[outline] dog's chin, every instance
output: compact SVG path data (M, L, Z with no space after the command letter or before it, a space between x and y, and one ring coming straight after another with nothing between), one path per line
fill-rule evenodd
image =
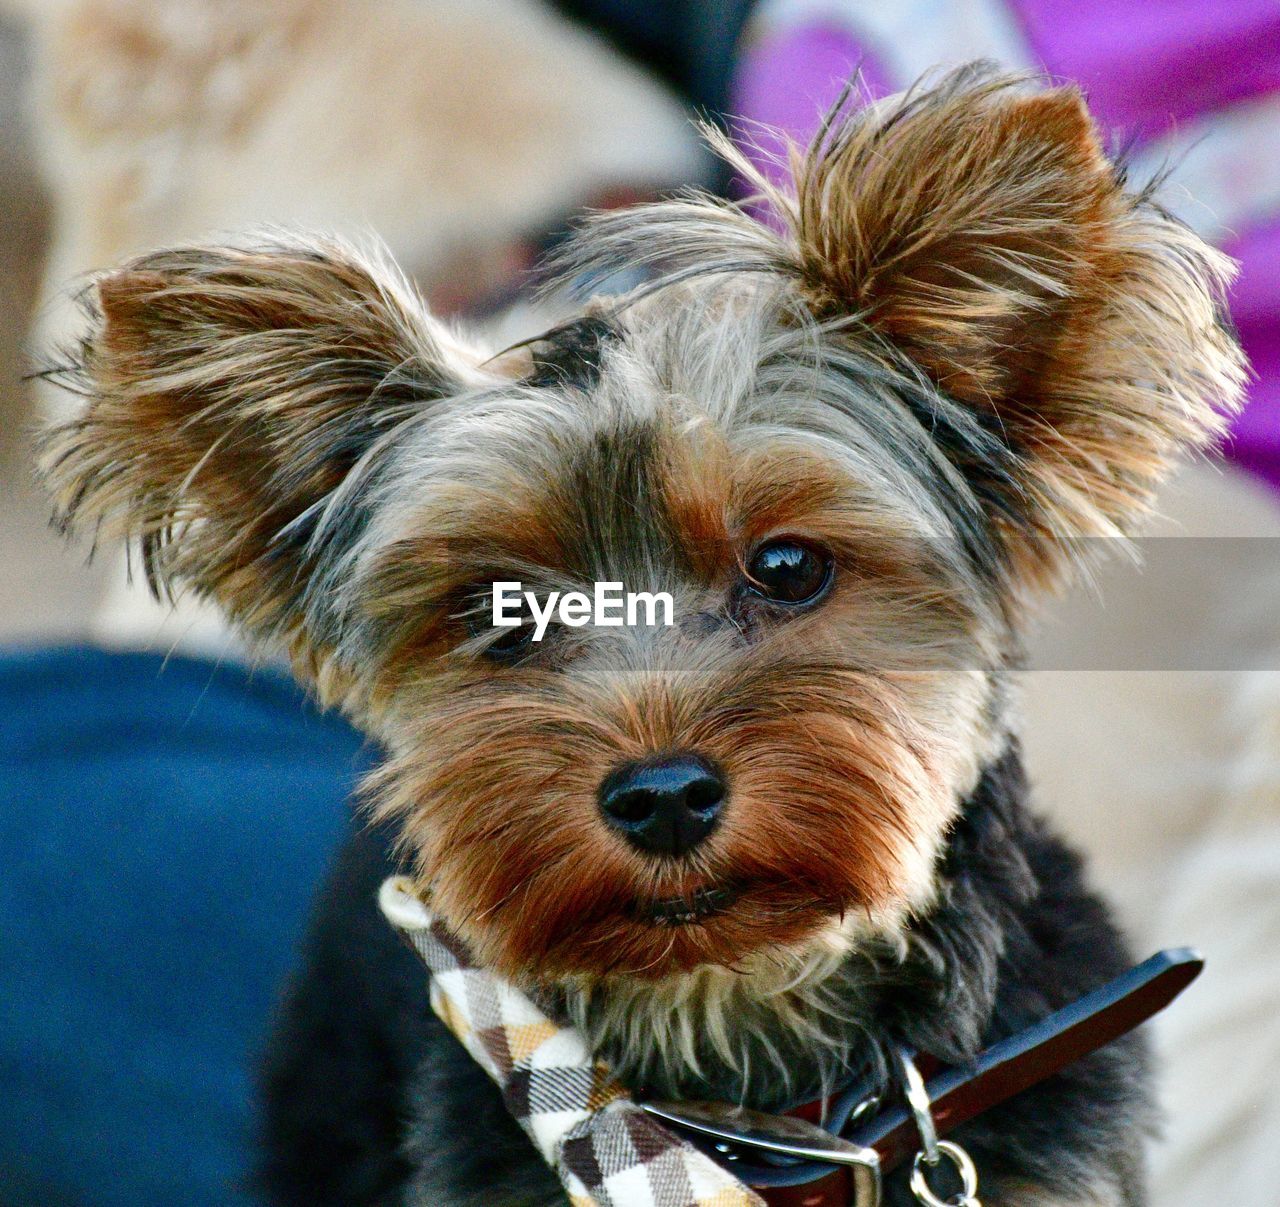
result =
M837 905L766 885L721 883L695 886L680 894L642 897L591 919L581 918L574 933L546 946L534 959L523 961L524 971L535 979L589 982L629 979L656 981L688 974L702 967L719 967L742 972L765 956L775 957L817 944L829 946L845 915Z

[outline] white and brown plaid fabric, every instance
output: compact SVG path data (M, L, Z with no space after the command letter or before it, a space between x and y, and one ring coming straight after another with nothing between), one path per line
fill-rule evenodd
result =
M379 902L387 919L401 931L431 973L430 1001L435 1012L500 1088L510 1111L561 1180L572 1207L763 1207L763 1200L716 1163L641 1111L574 1030L551 1020L520 990L475 964L459 941L439 924L405 878L393 877L383 884Z

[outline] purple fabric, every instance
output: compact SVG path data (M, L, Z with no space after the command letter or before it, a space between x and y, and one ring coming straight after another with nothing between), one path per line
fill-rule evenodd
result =
M1202 114L1280 88L1280 4L1273 0L1026 0L1011 4L1037 57L1053 76L1080 81L1100 122L1122 132L1127 139L1159 135L1172 122L1185 122Z
M1101 123L1128 139L1151 138L1175 124L1280 88L1280 0L1143 0L1019 0L1012 6L1035 53L1053 76L1080 80ZM834 100L852 68L860 62L867 87L874 96L887 95L911 81L898 80L845 29L816 23L785 28L743 50L734 93L735 112L747 120L747 154L774 181L785 173L764 154L750 150L750 142L759 140L765 152L778 151L779 140L763 140L749 123L759 123L782 130L802 145L814 135L820 115ZM1255 373L1247 408L1233 427L1226 454L1280 492L1280 216L1272 224L1246 231L1227 249L1242 262L1241 276L1232 294L1232 312ZM1264 164L1261 170L1280 171L1280 165Z
M1235 423L1226 453L1280 491L1280 214L1272 225L1254 230L1225 248L1241 262L1241 274L1231 294L1231 310L1256 378L1251 384L1249 405Z
M749 121L740 132L740 141L753 163L769 179L777 184L786 178L786 168L778 163L780 152L785 165L784 141L771 133L777 130L795 135L802 144L808 140L854 70L860 68L865 89L876 98L892 93L898 88L878 60L843 31L823 25L797 27L743 48L735 78L732 111Z

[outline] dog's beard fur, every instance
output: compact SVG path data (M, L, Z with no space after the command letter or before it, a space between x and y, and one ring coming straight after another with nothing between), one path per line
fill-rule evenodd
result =
M74 378L92 399L82 418L52 433L46 457L64 517L140 537L149 574L216 598L248 632L285 645L326 698L340 701L387 745L388 761L369 786L376 811L397 818L422 886L485 963L534 986L560 985L564 1007L616 1051L647 1044L673 1067L697 1062L691 1030L703 1026L718 1060L744 1064L743 1028L831 1039L824 1020L855 998L842 958L855 944L891 953L936 892L936 862L960 802L1008 739L1003 679L1033 597L1067 579L1087 538L1118 536L1142 511L1175 454L1211 440L1241 385L1241 360L1215 313L1227 265L1123 181L1103 157L1078 97L1068 89L1026 96L1011 81L960 72L929 89L834 123L797 169L796 196L770 195L787 228L779 236L738 208L703 198L645 207L591 223L568 254L565 271L592 274L619 262L662 262L654 283L533 345L487 360L432 320L390 269L332 243L296 240L157 253L102 279ZM639 856L600 821L596 789L613 768L640 755L695 750L723 767L731 790L721 826L683 861ZM516 664L491 661L470 625L494 579L560 592L604 580L674 595L679 622L673 629L557 630ZM811 608L773 607L744 588L744 560L762 539L797 536L831 551L836 579ZM690 925L655 926L647 905L724 889L724 907Z

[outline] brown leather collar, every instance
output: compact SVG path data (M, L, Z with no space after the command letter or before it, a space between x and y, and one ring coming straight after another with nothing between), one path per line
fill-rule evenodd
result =
M928 1057L917 1057L937 1135L943 1136L987 1110L1054 1075L1073 1062L1121 1037L1166 1007L1202 971L1203 959L1189 948L1164 951L1030 1027L993 1045L962 1066L944 1066ZM754 1189L770 1207L851 1207L855 1199L851 1170L813 1160L773 1169L751 1161L752 1141L725 1144L723 1129L716 1145L707 1133L677 1118L680 1104L664 1104L663 1121L687 1128L692 1139ZM878 1154L881 1172L886 1174L912 1157L921 1145L916 1120L904 1100L884 1104L873 1117L850 1120L850 1109L860 1098L854 1094L802 1104L787 1114L816 1123ZM732 1131L732 1111L723 1116Z

